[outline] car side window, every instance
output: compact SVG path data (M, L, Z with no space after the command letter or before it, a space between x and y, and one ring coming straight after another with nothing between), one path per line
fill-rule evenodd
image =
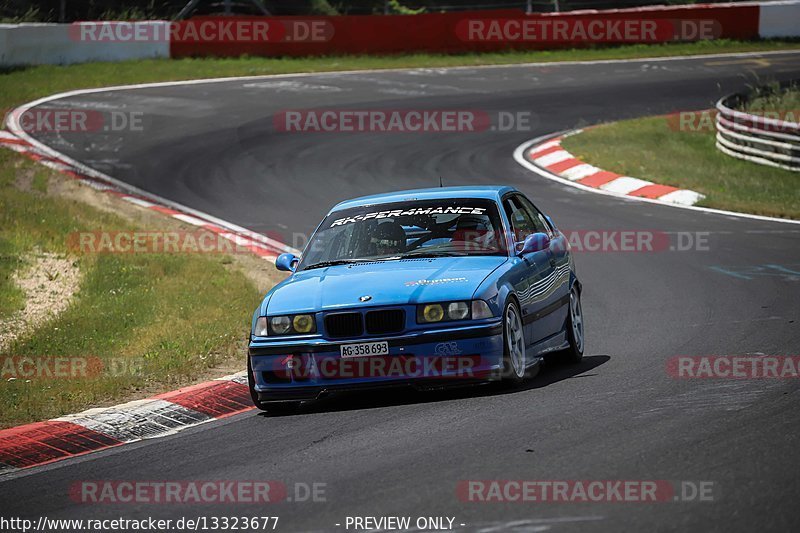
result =
M530 218L532 219L537 232L545 233L552 237L553 233L552 229L542 213L526 198L520 195L519 199L526 212L528 213Z
M523 242L527 236L538 231L534 220L522 205L518 196L512 196L503 201L504 208L511 223L515 242Z

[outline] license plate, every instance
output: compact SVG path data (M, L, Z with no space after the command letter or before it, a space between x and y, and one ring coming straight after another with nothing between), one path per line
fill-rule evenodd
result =
M389 354L388 342L373 342L371 343L365 343L341 345L340 348L341 357L344 358L378 356L383 356Z

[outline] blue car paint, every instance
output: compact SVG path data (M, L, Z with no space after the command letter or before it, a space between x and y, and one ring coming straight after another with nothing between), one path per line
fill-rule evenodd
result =
M478 286L491 272L503 264L509 258L498 256L481 256L477 257L420 258L382 263L359 263L297 272L282 284L280 290L274 291L268 303L263 316L334 310L352 306L363 295L371 295L370 307L393 305L400 303L425 303L462 300L470 300ZM419 284L420 280L434 280L451 280L435 284Z
M546 216L552 232L549 248L520 257L516 255L511 223L503 206L503 198L520 193L511 187L452 187L403 191L348 200L335 206L329 214L343 209L412 200L467 198L490 199L497 203L507 240L508 255L405 259L396 261L355 263L296 272L268 292L252 318L249 354L256 389L261 400L311 399L328 390L409 381L390 376L306 378L284 382L269 382L263 377L293 353L306 364L317 365L328 359L340 359L340 345L355 342L389 341L390 357L412 354L424 359L442 357L441 347L446 346L462 355L479 356L478 364L472 370L481 376L498 373L503 367L502 317L505 305L512 297L518 301L523 318L528 366L536 366L545 353L568 348L567 319L569 291L574 286L581 288L566 238ZM353 339L331 339L326 336L324 315L345 310L363 312L379 308L405 309L405 328L402 333L385 336L364 335ZM493 318L426 324L416 324L416 304L477 299L488 302ZM311 334L274 337L258 337L253 334L258 316L302 314L314 314L318 330ZM371 295L369 302L361 303L358 297ZM446 280L434 284L429 280Z

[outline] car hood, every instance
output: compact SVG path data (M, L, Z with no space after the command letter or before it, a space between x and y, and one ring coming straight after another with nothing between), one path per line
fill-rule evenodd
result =
M412 304L437 301L469 300L485 278L508 259L503 256L475 256L426 259L414 259L341 265L298 272L274 288L265 300L269 302L265 313L271 315L321 311L350 307ZM361 302L360 297L371 297L367 302Z

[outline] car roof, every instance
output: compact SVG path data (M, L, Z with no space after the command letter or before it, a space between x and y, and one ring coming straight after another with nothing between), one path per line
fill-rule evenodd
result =
M360 197L344 201L331 208L331 212L355 207L398 202L412 200L419 200L464 198L487 199L498 201L505 193L517 191L510 186L491 185L493 186L474 186L442 187L406 190L367 196Z

